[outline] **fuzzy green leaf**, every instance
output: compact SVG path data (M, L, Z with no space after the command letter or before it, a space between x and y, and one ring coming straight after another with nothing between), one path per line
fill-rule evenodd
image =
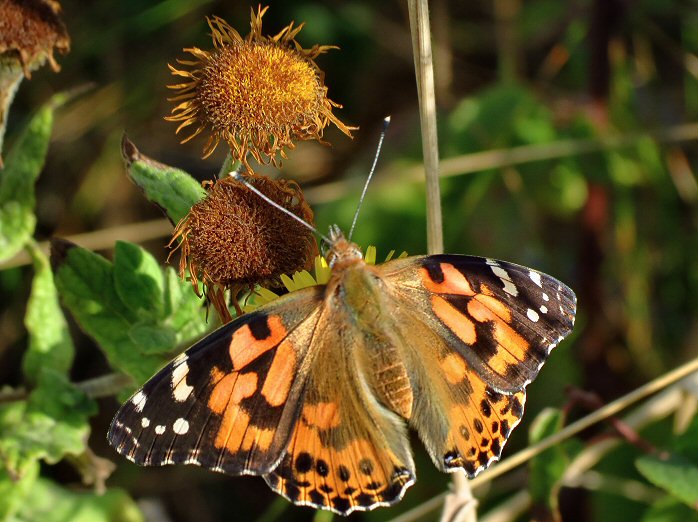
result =
M125 136L122 141L122 154L125 159L128 175L143 191L147 199L161 208L173 223L177 223L186 216L192 206L205 196L206 192L198 181L186 172L160 163L142 154Z
M654 456L645 455L636 459L636 467L645 478L655 485L663 489L678 499L694 509L698 509L698 465L678 455L673 455L666 459L661 459Z
M74 354L74 348L65 318L59 304L57 292L48 258L30 241L29 250L33 259L35 274L25 316L25 325L29 333L29 346L23 361L23 368L25 376L30 383L35 383L42 368L51 368L66 375L72 365Z
M18 513L17 519L28 522L143 522L144 518L137 506L124 491L112 488L103 494L98 494L91 492L76 492L68 490L49 480L41 478L30 487L31 502L24 503Z
M140 318L156 320L162 318L164 306L163 297L164 287L162 271L157 261L147 252L142 248L135 244L123 241L117 241L115 246L114 259L114 279L116 291L122 301L131 311L137 313Z
M11 475L20 476L31 461L44 460L50 463L58 462L67 454L80 454L85 450L89 429L88 417L96 412L96 404L68 381L67 377L50 368L43 368L38 377L37 386L26 401L21 401L0 407L0 467L8 471Z
M106 259L86 249L70 244L55 241L52 245L52 260L56 285L63 301L83 330L97 341L113 367L126 373L139 382L143 382L156 369L162 364L162 358L155 356L143 357L129 335L130 326L138 321L137 314L133 312L122 302L115 288L113 265Z
M165 301L168 312L168 319L167 324L176 331L181 339L192 339L198 337L205 332L207 328L201 321L202 301L194 292L191 284L182 281L171 267L165 268Z
M32 460L26 462L23 468L17 472L11 473L0 464L0 521L13 520L14 516L31 496L32 488L39 476L40 466L37 461ZM2 411L0 411L0 423L3 415Z
M53 124L53 104L49 103L39 110L30 121L7 156L4 169L0 169L0 262L13 257L26 243L33 234L36 222L34 213L35 199L34 184L43 167Z
M184 344L201 335L207 329L201 313L200 301L186 283L165 276L149 255L139 247L125 243L118 244L115 265L88 250L66 243L54 242L52 257L57 286L64 303L70 310L83 330L96 340L114 368L131 376L136 383L142 383ZM173 303L172 294L178 297ZM150 303L145 309L143 303ZM184 319L182 313L188 314Z
M533 501L551 511L557 512L557 495L560 481L568 463L568 457L563 446L558 445L545 451L530 461L530 473L529 490ZM535 418L529 431L529 442L534 444L559 431L563 427L564 417L562 411L551 408L546 408Z
M698 513L694 508L693 510L671 496L667 496L654 503L645 513L642 518L642 522L698 522Z

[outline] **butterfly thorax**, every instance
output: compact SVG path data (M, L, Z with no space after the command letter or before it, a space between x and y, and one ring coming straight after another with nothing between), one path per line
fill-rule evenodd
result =
M412 415L413 395L400 346L404 343L398 336L391 310L391 299L388 286L381 276L380 268L365 263L357 246L342 237L333 243L331 252L332 276L326 288L326 304L331 308L333 316L346 318L340 324L346 325L342 334L349 337L350 341L342 345L352 346L354 359L357 363L357 369L382 403L394 412L407 419Z

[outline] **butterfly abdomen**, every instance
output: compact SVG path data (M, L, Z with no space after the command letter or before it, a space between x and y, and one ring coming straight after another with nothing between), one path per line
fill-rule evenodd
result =
M372 374L374 391L379 399L390 409L405 419L409 419L412 412L414 398L409 377L400 352L394 343L386 337L377 337L373 335L366 335L365 340L370 367L366 370Z

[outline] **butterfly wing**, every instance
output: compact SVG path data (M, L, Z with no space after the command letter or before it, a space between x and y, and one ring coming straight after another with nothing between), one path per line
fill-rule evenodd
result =
M246 474L263 475L270 487L297 504L329 509L341 514L394 503L414 481L414 469L404 423L378 402L366 383L357 354L363 348L360 334L335 299L324 300L325 288L320 286L294 292L213 332L166 366L129 399L116 414L107 437L118 452L141 465L195 464L234 475Z
M194 345L163 368L124 404L113 419L108 435L109 441L116 450L134 462L143 465L161 465L179 463L195 464L230 474L262 474L270 471L278 462L287 443L296 418L307 375L307 367L303 366L322 301L322 287L312 287L281 298L264 308L246 315L220 328Z
M572 330L576 305L575 295L569 288L550 276L515 264L472 256L437 255L392 261L380 267L392 305L393 326L397 332L408 368L412 389L417 391L409 422L419 433L437 467L445 471L465 470L471 478L499 457L507 438L522 416L525 399L525 388L536 376L553 347Z
M337 296L328 298L323 316L319 319L310 350L314 354L304 394L302 408L287 447L286 455L276 469L265 478L271 487L295 503L328 509L343 515L397 502L414 480L414 466L410 452L405 423L396 415L379 402L369 385L364 358L368 348L365 333L355 325Z

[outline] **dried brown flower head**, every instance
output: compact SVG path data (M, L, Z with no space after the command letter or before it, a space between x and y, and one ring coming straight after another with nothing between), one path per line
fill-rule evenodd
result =
M280 275L311 268L318 252L317 243L313 234L309 229L273 207L231 176L209 184L207 196L192 207L189 213L175 228L172 241L180 240L180 274L183 278L188 274L196 291L200 296L198 282L202 282L205 294L224 320L230 319L222 292L229 290L238 311L237 298L242 290L251 289L257 284L270 287L282 286ZM313 224L313 214L297 184L293 181L277 180L253 174L247 174L246 179L264 194L308 223Z
M54 49L64 53L68 51L70 42L67 31L60 17L60 6L58 2L50 0L0 0L0 152L1 152L8 112L22 78L29 78L32 71L38 68L48 60L54 71L58 71L59 67L53 56ZM4 165L0 155L0 169Z
M245 38L218 16L207 20L212 32L214 50L202 50L195 47L184 50L193 56L193 60L178 60L178 64L190 67L186 71L170 65L172 74L185 79L184 83L167 86L178 93L169 100L178 103L166 119L180 123L177 133L188 127L193 130L183 143L205 131L210 134L203 150L204 157L210 156L221 140L229 145L234 158L247 164L246 157L248 152L260 163L271 161L277 164L277 152L283 159L285 147L294 148L294 140L322 140L323 130L330 122L350 137L352 128L345 125L332 113L332 109L341 106L328 99L322 72L315 63L314 58L334 47L316 45L306 50L294 39L304 25L295 26L293 22L274 36L262 36L262 18L268 8L259 8L257 12L251 11L251 31Z
M69 49L70 41L66 28L59 16L60 12L60 6L58 2L47 0L0 0L0 67L4 66L8 60L16 60L23 69L25 76L30 77L30 71L38 67L48 60L52 68L56 71L60 69L53 56L54 49L65 54Z

